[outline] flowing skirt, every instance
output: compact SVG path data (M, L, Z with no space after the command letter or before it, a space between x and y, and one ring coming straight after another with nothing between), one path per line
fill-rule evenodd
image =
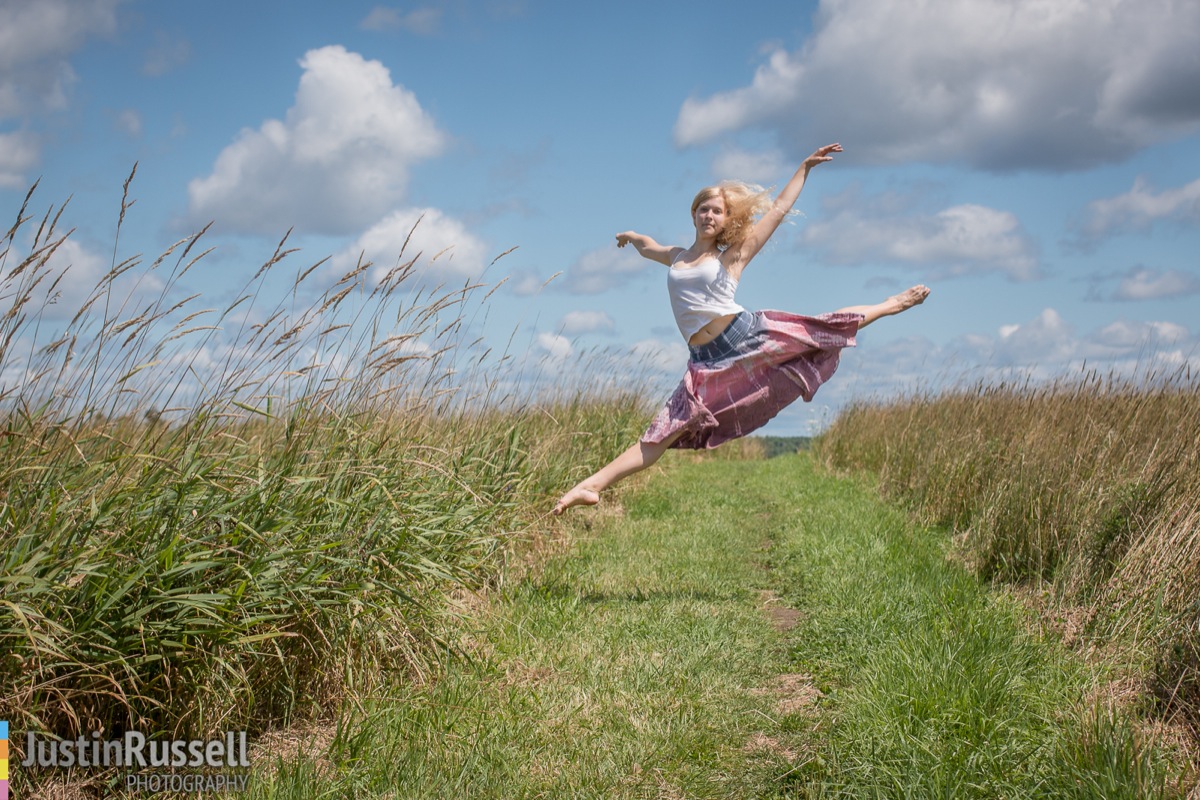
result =
M811 317L764 309L758 312L742 312L715 341L692 349L686 375L640 439L643 443L656 444L682 432L670 447L685 449L709 449L757 430L798 398L810 402L818 388L836 372L842 348L856 346L855 337L863 315L852 313L831 313Z

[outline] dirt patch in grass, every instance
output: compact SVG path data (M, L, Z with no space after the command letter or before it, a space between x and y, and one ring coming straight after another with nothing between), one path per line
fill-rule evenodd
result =
M273 771L278 763L288 763L301 759L313 765L318 774L332 774L333 766L327 757L335 735L336 723L331 720L321 722L309 722L262 734L250 747L250 761L258 770Z
M784 604L775 592L770 590L759 590L760 606L767 615L774 628L781 632L786 632L795 627L804 617L803 613Z
M744 752L756 754L766 754L779 757L789 762L797 760L797 753L783 744L779 739L756 731L742 748Z
M753 694L761 696L766 695L776 697L775 712L783 717L794 714L817 715L819 701L825 696L815 685L811 675L796 673L778 675L769 686L752 690Z

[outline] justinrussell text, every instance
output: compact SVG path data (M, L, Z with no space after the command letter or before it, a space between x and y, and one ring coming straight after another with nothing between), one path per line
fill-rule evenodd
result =
M245 731L225 733L225 739L207 740L177 740L155 741L138 732L127 732L122 739L101 740L98 732L88 737L80 737L74 740L40 740L31 732L27 733L25 757L21 766L70 768L75 767L250 767Z

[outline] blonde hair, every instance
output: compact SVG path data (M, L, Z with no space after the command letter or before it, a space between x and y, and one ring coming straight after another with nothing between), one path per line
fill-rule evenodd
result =
M739 181L726 181L704 188L696 195L691 207L693 218L700 204L718 195L723 199L726 211L726 218L724 227L716 242L717 246L723 250L733 245L741 243L749 233L755 219L767 211L772 206L772 199L769 191L760 186Z

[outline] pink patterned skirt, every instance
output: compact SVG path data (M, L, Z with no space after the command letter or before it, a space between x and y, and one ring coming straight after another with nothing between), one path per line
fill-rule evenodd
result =
M863 315L852 313L833 313L810 317L778 311L741 312L715 341L692 349L686 375L640 439L644 443L657 444L680 432L669 447L685 449L709 449L757 430L798 398L810 401L819 387L831 377L838 366L841 348L855 346L855 337Z

